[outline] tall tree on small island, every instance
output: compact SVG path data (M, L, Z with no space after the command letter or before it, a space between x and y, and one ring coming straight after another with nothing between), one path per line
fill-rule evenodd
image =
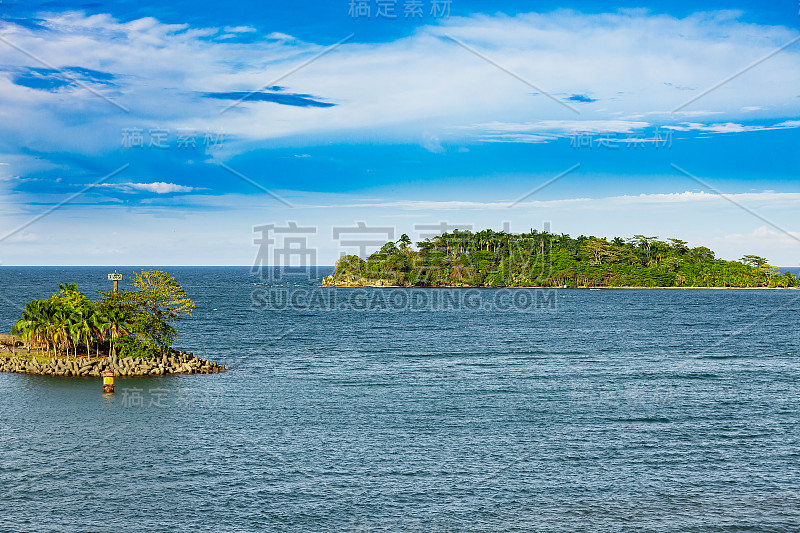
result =
M101 311L98 316L99 328L109 340L110 346L109 355L115 355L115 341L119 338L131 334L132 330L130 323L130 316L125 310L110 305L106 305L106 301L100 302Z
M146 357L161 353L174 342L177 332L173 325L190 315L196 307L185 291L173 277L162 271L145 269L133 273L131 283L133 290L113 291L103 292L106 314L113 312L118 322L114 332L129 331L130 334L114 338L126 353Z
M87 356L91 354L92 346L99 357L101 344L110 343L112 354L118 346L126 356L149 357L161 353L172 344L177 334L173 325L192 313L196 306L175 279L163 271L143 270L132 275L133 290L116 292L100 292L104 299L90 302L75 284L59 284L59 292L46 300L35 300L28 303L23 311L22 318L16 322L10 332L27 340L28 348L45 348L48 352L52 349L53 357L65 350L68 356L77 356L81 344L85 344Z

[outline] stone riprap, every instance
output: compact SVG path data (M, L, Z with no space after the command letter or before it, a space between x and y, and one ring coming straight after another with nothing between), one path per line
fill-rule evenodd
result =
M14 357L0 358L0 371L5 372L60 376L84 376L99 377L102 372L111 371L117 376L127 377L178 374L210 374L225 371L225 366L184 352L174 352L168 355L146 359L129 357L121 358L53 358L38 360L34 357Z

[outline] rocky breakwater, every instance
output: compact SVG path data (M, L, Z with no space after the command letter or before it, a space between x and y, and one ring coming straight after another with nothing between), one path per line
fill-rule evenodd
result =
M412 287L410 283L397 284L388 280L380 279L370 279L359 277L338 278L334 278L334 276L325 276L322 281L322 285L328 287L388 287L392 288L405 287Z
M102 358L98 359L84 358L79 359L59 358L42 359L21 357L10 357L6 359L0 359L0 371L6 372L60 376L84 376L99 377L102 372L111 371L117 376L127 377L178 374L211 374L226 370L224 366L184 352L175 352L168 355L147 359L129 357L123 358Z

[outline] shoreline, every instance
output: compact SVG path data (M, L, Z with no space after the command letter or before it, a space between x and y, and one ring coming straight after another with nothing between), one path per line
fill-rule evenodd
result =
M599 286L595 287L589 286L498 286L494 287L486 286L458 285L422 286L408 285L368 284L355 284L346 282L340 283L321 284L322 287L339 288L362 288L366 287L375 288L426 289L547 289L570 290L800 290L800 287L713 287L691 286L684 287L666 286L655 287L639 286Z

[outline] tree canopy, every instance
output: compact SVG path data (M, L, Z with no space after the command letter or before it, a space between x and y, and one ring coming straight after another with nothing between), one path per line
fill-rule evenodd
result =
M144 269L134 274L131 279L132 290L115 292L111 291L101 293L108 307L129 316L134 332L147 344L154 347L167 347L173 343L177 333L174 324L189 316L195 308L195 304L173 277L162 271Z
M77 354L79 349L83 347L88 355L93 347L96 355L106 348L110 354L116 345L126 355L149 357L163 351L171 345L178 333L173 325L187 316L195 309L195 305L175 279L164 272L153 270L144 270L131 276L132 290L101 292L102 300L90 301L78 289L77 284L59 284L59 292L45 300L33 300L26 305L22 317L10 331L28 341L29 347L51 350L54 355L60 352Z
M344 256L337 263L335 273L323 282L330 285L361 285L378 283L405 286L485 286L598 287L798 287L800 282L792 273L779 274L762 256L746 255L739 262L717 259L713 251L706 247L691 248L686 241L675 238L661 240L656 236L635 235L627 240L619 237L611 239L582 235L576 238L563 234L540 233L535 230L521 234L484 230L477 233L457 230L417 243L417 250L412 249L408 237L404 235L396 242L389 242L365 260L353 255Z

